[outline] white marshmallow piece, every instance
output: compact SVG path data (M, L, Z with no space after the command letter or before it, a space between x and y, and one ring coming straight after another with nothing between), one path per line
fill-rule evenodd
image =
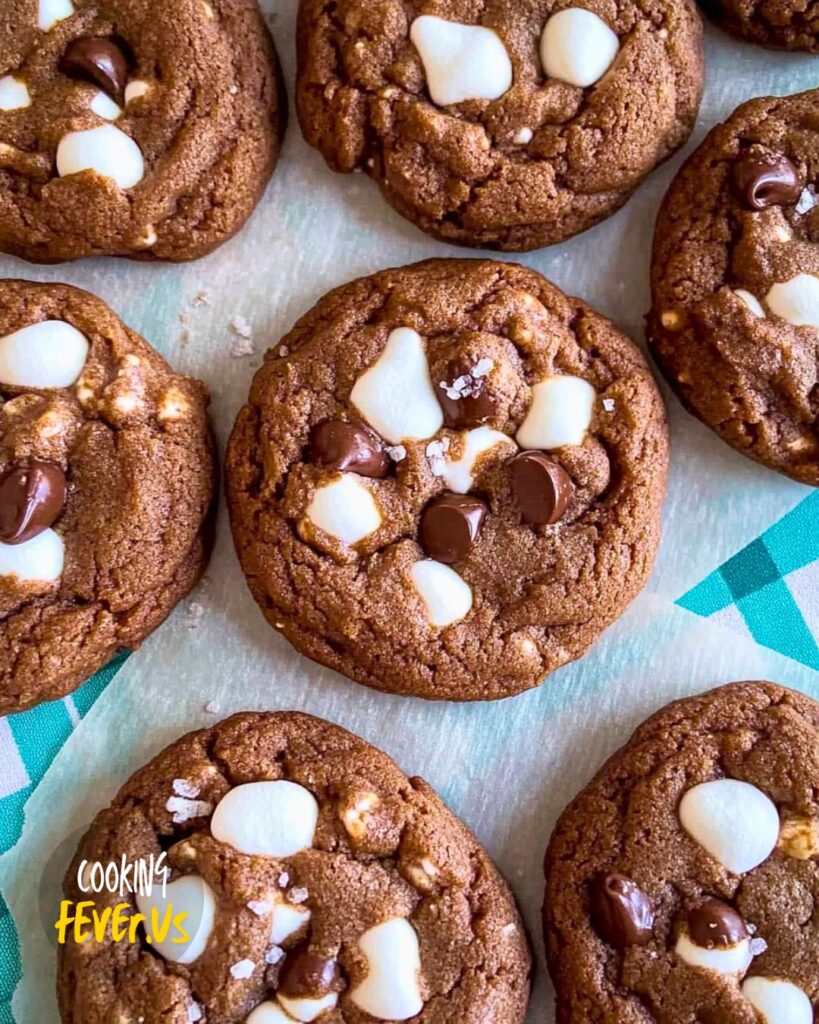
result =
M420 1013L424 1005L419 986L419 975L421 964L417 934L408 920L395 917L368 930L359 938L358 945L368 963L368 975L350 994L350 999L358 1008L375 1017L390 1021L406 1020Z
M150 85L147 81L134 79L127 84L124 91L124 98L126 106L131 103L147 94L150 89Z
M62 388L74 384L83 371L90 347L88 339L76 328L64 321L46 320L25 327L9 335L0 337L0 382L11 386L41 389Z
M278 946L291 936L307 925L311 917L311 910L303 906L286 903L276 903L273 909L270 934L271 943Z
M734 292L735 296L740 299L753 315L759 318L765 318L765 313L763 307L757 298L751 293L744 289L736 289Z
M329 993L325 996L320 998L312 998L306 997L292 998L279 993L277 998L291 1019L302 1022L311 1022L326 1010L333 1008L337 1004L338 998L337 993Z
M814 1016L811 1002L805 992L795 985L782 979L759 976L755 976L745 980L742 985L742 993L760 1015L764 1024L813 1024Z
M684 933L679 936L675 949L676 955L684 962L692 966L703 968L722 974L744 975L753 959L750 949L750 940L746 938L732 946L724 947L705 948L695 943Z
M581 445L591 422L596 396L596 390L585 379L567 375L545 378L532 387L532 401L528 412L515 438L523 449L553 450L568 445Z
M511 438L506 434L483 425L468 432L464 436L463 453L459 460L447 461L442 468L442 477L451 491L460 494L467 494L473 486L473 476L477 462L484 453L501 444L515 446Z
M64 543L59 534L50 528L44 530L33 538L20 544L11 545L0 543L0 578L14 577L21 582L53 582L59 579L62 574L64 566Z
M257 1006L246 1019L246 1024L293 1024L293 1018L284 1012L281 1008L278 1003L271 1001L266 1001Z
M112 180L123 190L130 189L139 183L144 175L144 159L138 146L132 138L113 125L103 125L89 130L69 132L59 141L56 158L58 174L63 177L90 170Z
M392 331L378 360L356 381L350 396L352 402L374 430L393 445L412 439L422 440L433 436L443 426L443 413L435 395L429 372L424 342L418 333L408 328L399 328Z
M317 489L306 511L307 518L322 531L348 545L354 545L378 529L383 521L372 493L354 474L345 473L335 480Z
M786 282L773 284L764 300L771 312L795 326L804 326L819 327L819 277L812 274L801 273Z
M241 853L279 858L291 856L312 846L319 811L317 801L305 787L284 780L243 784L231 789L218 804L211 819L211 831L214 838L231 846Z
M684 794L679 807L679 816L682 826L700 845L729 871L735 874L748 872L766 860L777 845L780 824L777 808L761 790L746 782L730 779L720 779L695 786Z
M439 106L446 106L470 100L496 100L508 91L513 82L513 68L507 49L496 32L488 28L448 21L434 15L422 15L414 20L410 33L411 40L418 51L425 69L427 84L433 102Z
M31 99L26 83L22 80L11 75L0 78L0 111L10 111L30 107Z
M153 935L152 947L167 961L188 965L199 958L204 951L213 929L215 910L215 898L210 886L198 875L187 875L167 884L163 895L161 885L155 887L150 895L136 893L137 908L147 919L146 930ZM156 931L151 925L151 912L155 909L160 927L170 904L174 918L181 913L188 914L181 925L190 937L187 942L173 942L180 937L178 930L171 924L165 937L161 942L156 939Z
M546 75L575 86L585 88L595 84L609 69L619 50L619 41L617 36L599 16L583 8L566 8L549 18L543 30L540 46L541 61Z
M473 602L473 594L470 586L449 566L433 560L426 559L416 562L410 570L412 583L425 605L428 621L432 626L441 628L463 619L471 610Z
M116 120L121 116L122 112L121 108L109 97L105 93L98 91L95 95L90 105L90 110L98 116L105 120L112 121Z
M38 0L38 27L41 31L46 32L59 22L71 16L74 12L74 7L71 0Z

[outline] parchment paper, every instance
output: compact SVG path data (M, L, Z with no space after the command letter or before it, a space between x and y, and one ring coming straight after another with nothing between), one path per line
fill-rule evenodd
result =
M553 1021L552 995L542 958L539 914L542 892L541 861L550 832L561 809L643 718L668 701L732 679L769 677L819 697L819 675L674 606L674 600L806 496L807 489L745 461L689 417L666 391L672 434L672 466L663 545L653 577L645 592L584 660L557 673L540 690L489 705L435 704L377 694L304 660L268 628L247 591L232 549L224 507L220 511L217 547L205 583L129 661L71 737L27 806L27 825L19 845L0 864L0 884L21 930L24 976L14 1001L17 1024L55 1023L53 927L59 900L58 885L82 829L132 772L184 731L216 721L204 706L215 701L220 717L241 709L304 709L347 727L389 752L410 773L422 774L477 833L510 881L529 925L538 960L529 1024ZM335 177L303 142L293 116L279 169L257 213L239 236L208 259L181 268L102 260L44 269L1 258L0 274L69 282L95 291L181 370L203 378L212 388L214 421L222 447L263 351L327 290L359 275L429 257L471 255L427 239L389 210L363 175ZM657 205L684 153L653 174L623 211L590 232L552 249L519 258L571 293L581 295L640 341L648 296L649 243ZM699 125L686 153L740 102L755 95L784 94L819 85L819 59L778 54L737 43L707 28L707 84ZM292 93L296 0L267 1ZM256 357L232 357L230 323L236 315L251 323ZM210 304L196 306L193 299L206 289ZM205 608L199 619L189 612L192 600Z

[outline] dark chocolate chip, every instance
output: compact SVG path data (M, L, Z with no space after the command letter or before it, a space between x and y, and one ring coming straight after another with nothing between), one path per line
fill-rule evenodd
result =
M56 464L34 460L13 465L5 474L0 482L0 543L17 544L30 540L52 525L62 512L66 494L65 476L61 468Z
M335 960L321 957L303 948L288 954L278 977L278 991L290 998L321 998L333 992L341 991L344 986L339 968Z
M471 496L448 493L430 503L422 514L419 531L419 539L424 552L432 559L449 564L457 562L465 558L477 536L486 513L486 505L480 500Z
M800 197L803 186L796 168L784 154L770 153L758 148L752 148L733 167L733 185L738 198L748 207L754 210L760 210L772 206L787 206L794 205Z
M593 922L598 932L606 942L618 949L633 945L646 945L651 939L655 916L651 900L633 881L623 874L598 875L591 888L591 913Z
M60 70L69 76L90 82L98 87L117 103L122 103L128 74L128 58L119 45L110 39L99 37L82 37L69 44L60 63Z
M496 412L497 403L489 388L486 376L474 376L474 372L478 365L459 360L449 364L444 380L439 382L436 388L436 393L443 412L446 426L455 429L471 429L487 423Z
M542 452L528 451L516 456L510 463L513 496L524 520L531 525L543 525L554 524L562 517L574 492L573 482L566 471Z
M330 420L317 425L311 432L309 451L310 461L325 468L356 473L370 478L382 478L388 474L390 461L376 437L365 428L342 421Z
M729 905L714 898L708 898L703 902L689 909L687 915L688 932L691 940L698 946L709 949L731 947L750 937L743 918Z

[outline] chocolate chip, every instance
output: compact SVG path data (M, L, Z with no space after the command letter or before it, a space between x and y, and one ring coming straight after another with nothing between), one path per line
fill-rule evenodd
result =
M798 200L803 186L796 168L788 158L782 154L767 152L755 146L750 150L733 166L733 185L739 199L751 209L759 210L772 206L794 205Z
M562 517L573 495L574 487L572 480L566 471L542 452L528 451L516 456L510 463L513 495L524 520L531 525L546 525L555 523Z
M598 875L591 889L591 916L596 929L603 939L616 948L621 949L631 945L646 945L651 939L655 916L651 900L633 881L623 874Z
M356 473L363 476L374 478L381 478L387 475L390 463L387 454L382 450L379 440L365 428L341 421L331 420L317 425L311 432L309 451L310 461L325 468Z
M496 400L489 389L485 373L492 367L488 360L477 360L474 364L459 360L450 363L446 370L445 379L437 384L436 393L443 412L446 426L455 429L471 429L487 423L496 412Z
M62 512L66 494L66 483L62 469L54 463L35 461L13 465L0 480L0 542L7 544L18 544L30 540L52 525Z
M117 103L122 103L128 74L128 58L119 45L110 39L98 37L82 37L70 43L60 62L60 70L69 76L90 82L98 87Z
M486 512L485 503L468 495L461 495L448 493L430 503L422 514L419 531L419 538L422 548L429 557L447 564L455 563L465 558L478 534Z
M315 954L306 949L299 949L287 955L278 977L278 991L290 998L321 998L333 992L341 991L344 986L340 971L335 959L326 959Z
M689 909L687 915L688 932L691 940L698 946L709 949L731 947L750 937L744 919L729 905L711 897L703 902Z

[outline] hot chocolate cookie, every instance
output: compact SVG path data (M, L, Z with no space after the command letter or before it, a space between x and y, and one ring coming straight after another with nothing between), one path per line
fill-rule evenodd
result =
M689 410L741 452L806 484L819 485L819 437L815 428L819 404L819 208L819 135L814 114L819 93L813 91L790 97L755 99L739 107L725 123L716 127L682 169L665 198L657 221L652 266L652 308L648 318L649 340L658 363Z
M557 1024L678 1024L682 1021L716 1021L734 1024L812 1024L819 1001L819 922L815 910L819 881L819 706L807 697L769 682L733 684L668 706L643 724L561 816L547 852L544 920L549 966L557 991Z
M165 1024L260 1024L397 1022L522 1024L528 999L530 958L523 927L509 889L478 842L421 778L408 778L386 755L337 726L299 713L247 713L178 740L133 777L92 824L66 877L65 897L74 902L91 899L100 915L123 901L117 893L88 894L100 864L161 864L172 872L166 885L125 897L129 912L146 916L126 940L85 943L70 941L61 947L57 989L64 1024L107 1024L112 1020ZM159 943L155 921L183 913L186 941L175 926Z
M754 42L767 47L816 52L819 48L819 12L813 3L802 0L703 0L703 7L714 21L727 31L750 42Z
M0 715L67 694L102 666L118 649L136 647L194 585L206 566L209 549L208 515L215 487L215 466L207 414L208 395L200 382L175 374L165 361L94 296L69 286L0 281Z
M547 0L524 4L503 0L477 5L455 0L424 4L411 0L346 0L330 7L321 0L301 0L298 34L299 60L297 103L303 134L335 171L362 170L371 176L397 211L432 236L458 244L519 252L556 243L593 225L617 210L652 169L684 143L694 125L702 87L701 23L692 0L627 1L615 5L593 0L569 7Z
M355 281L327 295L266 358L235 425L226 458L227 491L235 542L250 587L269 622L303 653L361 682L388 691L442 699L495 699L532 687L553 670L583 654L605 628L622 613L648 577L658 542L667 463L667 438L662 403L640 352L611 323L524 267L487 261L432 261Z
M3 3L0 33L0 249L36 262L52 262L102 254L170 260L197 259L225 241L241 227L261 195L277 159L286 112L275 50L254 0L102 0L29 0Z

